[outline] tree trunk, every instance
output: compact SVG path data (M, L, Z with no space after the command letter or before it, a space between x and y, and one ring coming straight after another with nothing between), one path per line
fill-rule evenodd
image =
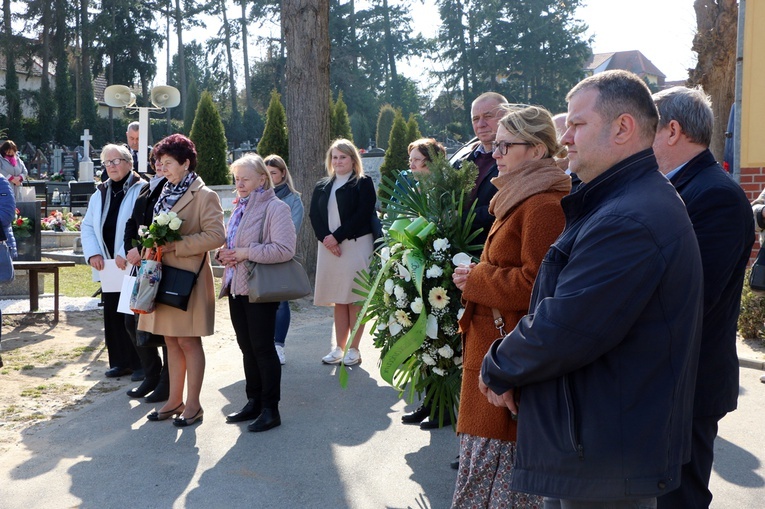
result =
M11 20L11 0L4 0L3 3L4 35L3 33L6 65L6 74L5 93L7 109L8 135L9 139L16 138L16 142L20 142L22 137L21 128L21 114L18 76L16 72L15 44L12 31Z
M179 75L181 98L181 104L180 104L182 111L186 112L186 102L187 88L186 84L185 59L182 34L183 32L183 28L182 24L183 18L180 6L180 0L175 0L175 16L178 47L178 57Z
M724 135L726 130L731 106L735 99L735 71L738 17L737 0L695 0L694 7L697 18L697 32L694 38L692 49L698 53L697 67L690 72L689 84L694 85L699 84L712 99L714 116L714 126L712 142L710 148L718 161L723 161Z
M238 112L236 97L236 87L232 55L231 50L231 40L230 29L227 18L225 0L220 0L220 7L223 19L224 39L228 64L229 86L231 96L232 116L232 124L236 125L236 119Z
M248 36L246 12L246 8L247 0L241 0L242 15L241 20L242 39L243 65L245 84L246 108L250 109L254 108L252 99L250 78L248 48Z
M389 7L387 0L383 0L384 29L385 41L385 45L390 73L390 89L392 92L392 97L396 98L400 97L400 89L396 65L394 50L394 45L391 32Z
M287 50L286 87L286 106L289 141L290 164L297 189L303 193L303 200L307 210L310 206L310 196L317 180L326 174L323 162L325 152L329 143L329 78L330 64L329 31L329 0L281 0L282 30ZM298 241L298 252L303 257L308 274L315 274L316 264L317 241L309 223L301 229Z

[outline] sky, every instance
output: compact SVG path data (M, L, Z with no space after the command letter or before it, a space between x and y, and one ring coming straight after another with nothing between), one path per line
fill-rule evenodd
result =
M695 66L695 55L691 49L696 20L692 0L586 0L586 5L578 10L577 17L589 26L588 35L593 37L592 48L594 53L600 53L629 50L639 50L665 74L668 80L682 80L687 78L687 69ZM438 12L433 0L411 0L413 20L438 20ZM207 17L207 29L198 29L184 37L185 42L195 39L200 43L215 34L220 27L220 21ZM426 60L414 59L403 64L401 72L415 79L424 75L422 68L432 65ZM439 24L419 21L413 24L417 32L429 37L435 35ZM264 45L257 44L256 36L250 35L250 59L264 57ZM158 60L159 69L156 84L162 84L165 77L165 49L163 49ZM267 22L266 26L259 30L261 34L280 30L277 23ZM240 9L229 0L231 17L239 16ZM174 37L171 43L171 55L177 51ZM365 0L356 0L356 5L362 9ZM238 81L243 89L243 79L240 71ZM241 60L241 52L233 58ZM250 27L251 31L255 31L256 27Z

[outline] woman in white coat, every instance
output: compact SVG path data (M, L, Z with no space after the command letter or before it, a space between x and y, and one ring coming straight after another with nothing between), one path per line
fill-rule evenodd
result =
M132 157L128 149L123 146L108 144L102 150L101 159L109 177L106 181L99 184L90 199L87 211L81 225L81 235L83 252L86 262L93 268L94 280L99 280L99 272L105 268L105 260L114 259L120 269L127 268L126 249L131 246L124 246L124 232L126 223L132 212L135 202L146 182L137 173L132 171ZM116 377L128 375L141 367L139 358L125 326L124 316L117 311L120 292L103 292L104 335L108 353L110 369L106 371L106 377Z

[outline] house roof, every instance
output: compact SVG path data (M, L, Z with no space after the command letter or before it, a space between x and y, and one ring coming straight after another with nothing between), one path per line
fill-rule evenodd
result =
M38 57L34 56L32 59L30 70L26 66L27 62L21 58L17 58L15 63L16 73L20 75L35 76L42 76L42 60ZM0 70L7 71L6 54L0 54ZM48 72L49 76L55 75L55 67L49 64Z
M666 79L666 75L659 70L647 57L637 50L594 54L591 59L585 66L585 70L590 71L594 73L618 69L630 71L642 77L646 75L651 75Z

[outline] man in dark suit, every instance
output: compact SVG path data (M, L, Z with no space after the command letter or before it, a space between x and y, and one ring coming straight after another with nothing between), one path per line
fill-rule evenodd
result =
M736 333L744 274L754 240L754 227L751 208L743 191L719 165L708 148L712 138L713 114L709 97L699 88L674 87L653 95L660 119L653 147L661 171L671 182L684 201L698 240L703 265L704 287L703 328L694 400L691 461L683 466L680 487L658 499L658 508L707 508L713 498L708 486L713 461L714 443L720 418L736 408L739 388L739 368L736 347Z
M139 122L132 122L128 125L126 133L127 143L133 158L133 170L138 172L138 162L139 140L139 132L140 126Z
M500 105L507 103L507 99L500 94L493 92L487 92L478 96L473 102L471 108L471 120L476 138L470 142L452 157L452 163L457 166L464 160L475 163L479 171L475 187L468 198L467 207L476 202L475 212L476 216L473 225L473 230L484 229L472 243L483 245L495 218L488 211L489 202L497 190L490 180L498 175L496 162L493 158L492 144L495 140L498 124L503 114Z

